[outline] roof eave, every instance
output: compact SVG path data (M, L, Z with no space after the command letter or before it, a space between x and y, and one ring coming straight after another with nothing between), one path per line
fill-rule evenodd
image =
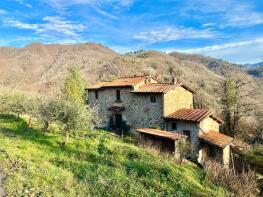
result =
M201 138L199 136L199 139L209 144L217 147L223 149L227 146L231 144L232 143L234 139L233 139L228 143L224 146L220 146L209 141Z

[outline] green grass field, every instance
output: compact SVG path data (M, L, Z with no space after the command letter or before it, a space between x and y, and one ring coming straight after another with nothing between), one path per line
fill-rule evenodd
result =
M18 119L14 116L8 115L1 115L0 120L0 172L6 176L4 180L3 186L8 196L113 196L190 196L224 196L224 190L212 184L205 176L204 171L198 168L192 163L188 163L180 166L167 157L158 154L149 150L145 150L134 145L132 143L126 142L105 131L88 131L80 137L75 136L71 136L69 144L65 147L61 145L64 137L54 132L44 135L36 128L28 128L25 119Z

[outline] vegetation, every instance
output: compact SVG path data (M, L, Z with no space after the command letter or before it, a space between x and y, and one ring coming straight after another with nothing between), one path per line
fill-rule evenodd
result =
M254 77L259 77L260 78L261 77L262 79L263 75L263 65L259 65L261 66L256 66L258 67L248 69L247 72L251 75L256 76Z
M65 100L73 102L80 105L85 104L85 95L86 97L85 90L83 89L87 88L85 86L85 81L82 77L79 71L76 67L70 67L68 71L68 73L64 80L64 84L62 89L62 93L63 97Z
M190 144L189 140L185 139L179 139L177 145L178 145L178 149L179 159L180 164L182 164L183 160L187 158L191 155L193 149L191 144Z
M224 117L226 123L224 128L225 132L252 145L261 144L263 135L262 122L263 107L262 103L263 97L262 91L263 83L261 78L256 79L247 74L241 67L224 61L202 56L177 53L167 54L155 51L139 51L123 55L118 54L108 48L90 43L77 45L49 45L33 44L21 49L11 48L0 48L1 52L0 75L2 88L14 88L40 93L40 96L29 96L22 92L6 91L0 93L0 114L15 114L18 121L22 121L19 117L25 113L28 117L28 129L18 129L23 135L35 135L44 141L49 140L49 131L53 131L52 125L56 125L61 133L65 134L64 144L70 143L63 148L58 141L63 139L61 134L55 134L55 140L47 143L54 143L60 151L68 150L77 141L73 138L68 143L68 136L74 137L81 130L91 130L99 120L96 113L96 109L89 108L84 105L85 101L84 91L85 83L80 73L84 74L86 80L89 84L99 80L110 80L123 75L145 74L158 75L164 82L171 82L171 77L177 77L188 84L198 92L195 96L195 107L214 109ZM99 154L104 154L104 147L108 137L98 137ZM246 158L253 161L260 157L253 149L245 152ZM32 128L32 122L35 118L45 134L39 134L39 129ZM153 194L166 194L166 189L157 190L155 185ZM146 187L147 194L151 194L152 188L145 183L142 187ZM27 169L28 163L23 159L21 170ZM71 183L81 187L83 183L77 178L77 183ZM105 179L93 184L109 183ZM120 180L120 183L130 187L135 187L132 182L130 186ZM11 128L8 132L13 133L16 129ZM75 174L68 170L74 180ZM110 182L118 181L108 177ZM168 188L175 183L168 182ZM198 179L199 183L203 186L202 179ZM70 65L79 65L78 69ZM85 153L86 148L79 148ZM63 154L69 155L71 153L63 152ZM69 158L67 162L74 162ZM46 161L50 163L49 156ZM51 176L46 176L47 181ZM122 177L126 172L118 176ZM15 160L14 166L18 165ZM51 96L46 97L50 92ZM91 191L91 188L84 191ZM51 167L55 170L59 169Z
M261 172L263 175L263 146L261 145L257 146L256 147L249 150L245 151L241 154L243 156L244 160L248 162L250 164L251 164L257 168L261 168Z
M246 171L248 172L243 171L242 173L236 173L234 169L230 168L228 169L226 168L222 165L218 163L214 162L208 162L207 161L206 166L208 177L210 179L216 184L225 188L226 188L238 197L249 196L254 196L258 193L257 188L257 180L256 173L251 170Z
M204 171L189 163L185 164L181 166L176 164L169 158L164 157L137 147L132 144L123 142L118 138L104 131L85 131L70 133L72 139L66 147L61 145L62 136L54 130L44 135L36 126L29 128L26 120L10 115L0 115L0 164L1 172L6 176L4 180L4 188L8 196L103 196L224 196L224 191L219 187L215 186L206 179Z

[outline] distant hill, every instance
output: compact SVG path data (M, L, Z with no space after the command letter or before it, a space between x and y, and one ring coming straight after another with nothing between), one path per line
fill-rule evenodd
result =
M263 62L257 62L259 63L251 64L245 64L245 66L247 69L254 68L258 67L263 66Z
M146 74L157 75L164 81L169 81L173 75L184 81L199 92L196 99L201 101L205 107L219 109L218 103L220 82L222 82L225 75L240 75L246 80L255 80L242 69L240 65L233 64L220 60L205 56L184 54L175 52L168 54L157 51L143 51L131 52L124 55L117 53L109 48L99 44L89 43L70 45L61 45L57 44L49 45L45 45L38 43L34 43L23 48L0 47L0 86L41 93L46 93L58 89L67 71L68 67L73 65L78 66L88 83L91 84L101 80L110 80L121 76Z
M248 74L249 74L255 77L262 78L263 76L263 62L257 62L259 63L251 64L245 64L245 68Z
M248 69L247 72L251 75L255 76L256 77L262 78L263 76L263 65L260 65L262 66L258 66L253 68Z

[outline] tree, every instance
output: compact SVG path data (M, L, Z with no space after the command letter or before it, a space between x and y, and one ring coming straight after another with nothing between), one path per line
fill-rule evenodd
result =
M68 71L68 75L66 76L62 90L63 97L67 100L78 103L79 104L84 104L85 102L85 81L81 76L79 70L75 67L71 67Z
M81 129L87 129L92 128L96 120L92 118L94 113L93 113L91 109L83 104L75 103L61 98L60 102L61 106L61 110L58 117L58 120L63 124L64 128L64 142L65 146L68 143L69 139L69 132L74 131Z
M2 114L6 113L10 111L10 94L3 92L1 92L0 97L0 110Z
M254 144L258 143L263 144L263 123L262 125L263 119L263 112L260 112L256 114L257 125L256 123L255 126L256 128L254 130L254 138L252 140L252 144Z
M227 79L224 81L223 88L224 88L223 93L222 102L223 112L225 119L225 128L226 134L233 136L233 112L236 100L234 94L235 96L234 81L231 79Z
M59 121L63 124L64 128L64 134L65 138L64 143L67 144L69 140L69 132L74 131L81 129L85 129L93 127L99 120L95 108L91 108L85 105L85 82L80 74L78 69L75 67L70 67L69 72L64 81L64 85L62 89L62 93L61 97L59 101L60 105L60 112L58 118Z
M48 132L51 122L56 121L61 111L61 104L58 99L50 98L49 99L41 98L39 103L37 115L38 119L43 123L43 129L42 129L44 133Z
M235 137L239 128L240 121L243 117L252 116L256 107L254 100L250 99L251 95L257 95L257 89L252 86L253 81L248 81L239 76L235 76L237 77L229 77L224 80L223 87L223 91L221 97L221 103L223 111L223 114L225 121L224 129L226 134Z
M27 96L26 98L25 94L17 92L18 93L14 93L9 97L10 101L9 99L10 110L11 112L17 114L18 119L20 115L26 112L26 104Z
M28 127L31 127L32 125L32 119L33 117L37 118L38 117L39 107L39 103L41 103L41 100L38 98L32 97L28 97L26 101L25 107L26 111L26 113L29 117L28 123Z
M176 148L177 150L179 155L179 159L180 165L182 164L183 160L190 156L192 152L192 146L189 141L185 138L181 138L183 139L179 139L177 142L177 146Z

